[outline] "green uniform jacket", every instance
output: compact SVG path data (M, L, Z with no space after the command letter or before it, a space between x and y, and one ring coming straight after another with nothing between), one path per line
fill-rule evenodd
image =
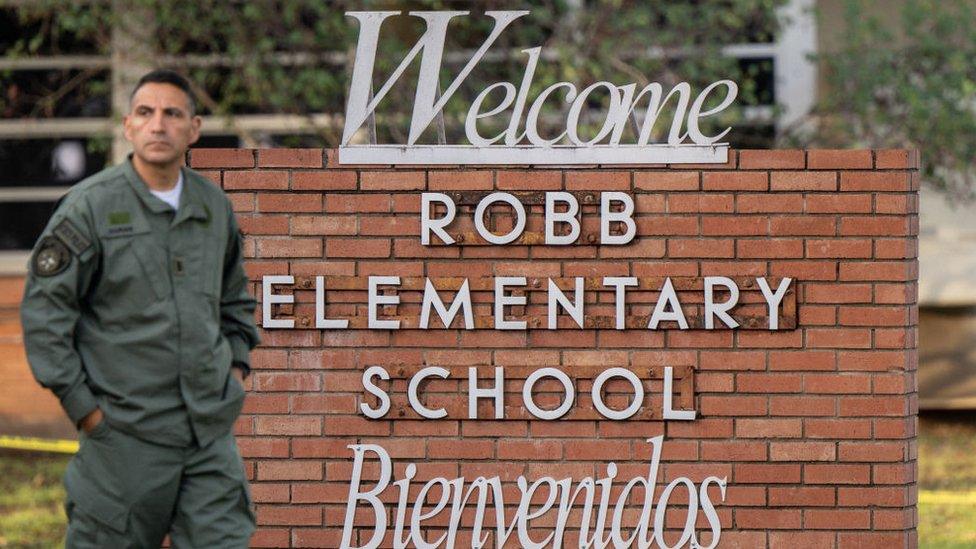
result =
M172 446L205 445L230 430L243 405L244 390L230 374L232 360L247 363L249 350L259 342L254 320L255 301L247 292L247 279L242 266L241 239L229 200L218 187L188 168L182 168L184 183L177 212L151 193L135 171L131 159L76 184L59 205L34 249L21 308L25 345L31 369L39 382L57 395L71 420L76 423L98 406L113 427L149 441Z

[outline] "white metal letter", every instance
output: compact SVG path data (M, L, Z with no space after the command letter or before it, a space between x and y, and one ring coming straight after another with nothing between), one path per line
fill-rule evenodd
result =
M478 419L477 407L478 399L483 398L494 398L494 419L504 419L504 372L502 367L495 366L495 381L494 386L486 388L478 388L478 372L476 367L469 367L469 384L468 393L469 397L468 408L468 419Z
M452 244L456 241L443 229L453 221L456 214L456 206L453 201L448 195L441 193L430 193L426 192L421 195L422 202L421 207L421 241L422 245L430 245L430 234L432 230L445 244ZM442 204L447 208L446 216L436 219L431 219L431 204L435 202Z
M662 321L677 321L681 330L688 329L688 324L670 278L667 276L654 310L648 324L648 329L657 329L658 324ZM666 307L670 307L671 311L665 311Z
M622 192L602 192L601 197L601 244L622 245L631 242L636 234L636 225L632 218L635 207L633 199L630 195ZM628 228L624 235L610 235L610 222L622 222ZM610 208L612 202L621 202L625 205L622 212L612 212Z
M408 142L412 146L478 63L498 37L513 21L531 12L526 11L486 11L484 14L494 19L495 23L491 33L446 89L441 94L439 82L447 25L450 19L457 15L466 15L470 12L430 11L413 11L409 14L425 19L428 30L418 43L420 45L429 34L436 38L429 39L421 61Z
M557 329L557 318L558 306L561 305L582 330L584 322L583 316L584 298L583 289L584 281L584 277L575 277L574 302L570 302L563 292L554 282L550 277L548 281L548 329L553 330Z
M513 321L505 320L504 315L504 307L508 305L526 305L526 296L513 296L504 294L506 286L526 286L526 277L496 277L495 282L494 314L495 320L495 329L502 330L522 330L526 329L526 321Z
M493 244L500 245L507 244L517 239L522 233L526 224L526 213L524 207L518 199L509 193L499 192L495 192L483 198L477 206L474 216L475 227L478 232L484 239ZM492 233L484 226L484 215L487 209L495 202L504 202L510 205L513 209L516 216L516 222L511 232L505 235L499 236Z
M400 285L400 276L368 276L368 325L369 329L399 329L400 324L400 320L378 320L377 310L380 305L395 305L399 303L400 299L398 295L390 296L378 295L378 285Z
M266 329L281 328L294 328L295 323L294 319L276 319L272 318L272 313L273 305L278 304L290 304L294 303L294 295L290 294L272 294L273 285L278 284L294 284L294 277L290 275L266 275L262 277L262 327Z
M697 519L698 503L698 494L694 483L687 477L679 477L670 482L666 487L659 498L654 517L654 538L661 549L678 549L684 546L686 542L690 540L694 534L695 523ZM686 520L682 535L674 545L668 545L664 540L665 528L664 521L669 500L674 488L683 484L689 492L688 499Z
M696 410L673 410L673 367L667 366L664 369L663 408L663 419L684 420L694 420L696 416Z
M571 193L559 191L560 192L546 192L545 219L545 244L550 245L570 245L579 237L581 229L580 223L576 216L579 212L579 203ZM570 225L570 233L566 235L555 235L555 223L565 223ZM567 212L556 212L555 208L557 201L568 205Z
M425 291L423 297L421 314L419 325L420 329L427 329L429 324L430 310L432 306L437 312L445 328L449 328L459 310L463 310L465 327L466 330L472 330L474 326L472 307L468 279L465 279L458 291L449 310L445 307L432 283L428 277L425 284Z
M697 538L697 533L693 537L693 543L702 549L713 549L718 547L721 536L721 521L716 512L714 506L708 493L708 488L710 484L716 484L719 488L721 501L725 501L726 493L727 477L720 478L713 476L709 476L702 481L699 492L701 507L710 526L712 537L709 545L705 546L701 545Z
M600 142L613 130L615 121L615 113L620 110L621 102L620 89L611 82L600 81L590 85L579 92L572 104L567 117L567 134L570 140L574 145L588 147ZM587 105L587 99L590 94L601 86L608 90L610 103L603 125L595 137L585 142L578 136L578 127L580 114Z
M564 87L567 89L565 101L570 104L575 98L577 93L576 86L568 82L559 82L549 86L540 92L530 107L526 120L526 134L531 144L538 147L549 147L563 139L566 135L566 130L554 138L549 140L542 139L538 132L538 120L543 106L548 96L560 87Z
M721 80L708 85L695 99L688 114L688 134L694 143L701 145L711 145L719 140L731 131L731 127L727 127L724 131L713 137L704 136L701 132L699 126L699 120L718 113L730 106L736 97L738 89L736 83L731 80ZM725 97L719 105L705 112L701 112L707 95L718 86L726 86L728 90Z
M613 286L615 289L615 329L622 330L626 328L625 311L626 311L625 292L625 288L629 286L638 286L638 279L635 277L603 277L603 286Z
M315 324L317 329L344 329L348 327L349 319L325 319L325 289L324 276L316 276L316 313Z
M481 137L477 128L477 123L479 119L491 117L508 108L515 99L517 93L514 85L508 82L497 82L488 86L480 92L471 105L465 119L465 132L468 140L474 147L485 147L489 146L505 137L505 131L490 139ZM481 105L495 88L505 89L505 96L496 107L484 113L480 113Z
M362 378L362 383L365 390L379 399L380 403L379 408L373 408L364 402L360 402L360 409L365 416L371 419L378 419L383 417L389 412L391 404L389 395L382 389L373 383L373 378L378 377L384 380L390 380L389 372L380 366L371 366L364 371Z
M642 382L633 372L625 368L615 367L603 371L593 382L591 394L594 406L600 414L612 420L627 420L639 411L643 401L644 393ZM614 377L622 377L631 383L634 391L634 399L628 407L619 411L609 408L603 400L602 389L607 380Z
M425 11L409 12L414 16L422 18L426 23L426 30L379 90L372 95L372 78L380 26L385 19L398 13L394 11L372 12L346 12L360 22L360 31L351 81L342 141L342 145L347 145L355 133L419 53L423 50L414 103L408 145L413 145L502 32L512 21L529 13L528 11L486 11L487 15L496 21L490 35L474 54L443 93L439 93L439 75L448 23L452 18L470 13L466 11Z
M739 289L733 280L727 277L717 276L706 276L704 282L704 307L705 329L714 329L714 316L718 316L727 327L734 328L739 327L739 323L732 318L727 312L737 304L739 297ZM724 286L730 293L729 299L722 303L718 304L714 302L714 292L717 285Z
M556 420L568 413L572 406L575 396L575 389L569 377L559 369L549 367L537 370L528 376L524 383L522 394L525 408L534 416L544 420ZM544 377L553 377L562 383L564 390L564 402L554 410L543 410L536 405L533 398L533 388L536 382Z
M392 469L389 455L380 445L365 444L347 446L354 452L354 462L351 476L342 538L340 546L343 549L376 549L381 543L387 528L387 516L385 506L378 496L388 486ZM354 532L356 509L361 500L373 506L374 518L373 534L365 545L355 548L351 544ZM380 477L373 489L365 492L360 492L360 486L364 456L367 451L375 453L380 461Z
M442 367L426 367L417 372L411 379L408 386L408 399L411 407L420 415L428 419L438 419L446 416L447 412L444 408L432 409L426 407L421 401L418 394L418 390L422 381L428 377L436 376L445 379L449 377L450 372Z
M767 303L769 314L769 331L778 329L779 306L787 292L792 279L787 277L782 279L775 293L772 292L765 277L758 277L756 280Z
M518 129L527 100L527 98L541 53L541 47L523 49L522 52L528 55L526 67L516 101L511 120L505 134L505 144L510 147L517 145L520 140L525 136L525 132L518 136Z

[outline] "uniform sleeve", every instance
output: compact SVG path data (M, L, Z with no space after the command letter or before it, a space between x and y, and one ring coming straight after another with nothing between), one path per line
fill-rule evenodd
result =
M99 247L85 201L67 198L59 205L32 251L21 309L24 343L31 370L37 381L56 395L70 419L76 424L98 406L87 382L87 376L74 343L76 326L79 318L82 300L88 291L98 263Z
M232 351L233 361L249 365L249 352L260 342L254 319L256 301L248 292L248 280L243 267L242 238L233 212L228 200L226 206L228 218L228 242L224 260L222 286L220 305L221 321L221 331L228 341Z

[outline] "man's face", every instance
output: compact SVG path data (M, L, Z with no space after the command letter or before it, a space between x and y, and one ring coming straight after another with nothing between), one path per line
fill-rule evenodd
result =
M190 116L189 99L181 89L171 84L150 82L139 88L132 99L130 113L124 117L124 136L132 144L135 156L145 163L160 166L166 166L181 162L189 145L198 141L201 122L200 116Z

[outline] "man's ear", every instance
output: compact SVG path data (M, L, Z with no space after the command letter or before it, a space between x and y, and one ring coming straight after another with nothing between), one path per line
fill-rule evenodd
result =
M194 115L191 120L191 132L189 144L195 144L199 139L200 135L200 131L202 124L202 118L198 115Z
M130 117L129 115L123 115L123 135L127 141L132 142L131 134Z

